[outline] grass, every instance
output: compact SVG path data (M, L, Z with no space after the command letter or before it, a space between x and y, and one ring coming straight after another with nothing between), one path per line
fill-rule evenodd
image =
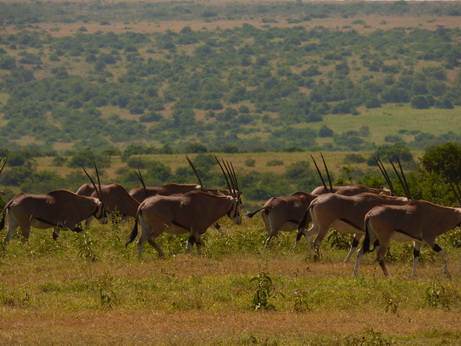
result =
M159 243L167 255L161 260L152 247L145 246L142 260L137 259L136 245L123 246L131 227L130 223L115 227L95 224L85 233L62 232L58 241L51 240L51 231L32 230L30 242L24 244L17 235L6 248L0 249L1 282L0 293L0 342L27 344L40 342L46 344L139 344L144 343L167 344L340 344L375 343L456 344L460 337L459 322L461 283L460 250L450 244L461 235L458 229L439 243L447 251L452 280L443 278L440 258L424 248L418 279L411 278L411 245L394 244L388 259L391 278L386 280L371 255L365 258L357 278L352 277L352 263L342 264L348 249L336 249L326 241L322 246L322 262L313 262L307 254L305 243L293 249L295 233L282 233L271 249L264 249L265 232L260 218L254 218L234 227L226 218L222 220L224 235L210 229L204 236L205 247L203 256L198 256L195 250L189 255L183 255L186 237L161 235ZM259 286L269 303L255 310L255 298Z

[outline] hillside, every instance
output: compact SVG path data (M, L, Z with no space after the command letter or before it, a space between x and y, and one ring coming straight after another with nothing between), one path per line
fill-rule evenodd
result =
M239 152L312 150L333 151L371 151L383 144L402 143L414 150L422 150L434 142L461 141L458 116L461 103L459 64L461 56L459 21L461 3L418 4L405 2L358 4L285 3L248 5L223 1L204 5L197 3L144 3L122 2L91 4L93 3L0 3L0 122L3 147L9 149L30 148L61 153L89 148L100 151L110 148L123 149L132 144L192 152L211 151Z

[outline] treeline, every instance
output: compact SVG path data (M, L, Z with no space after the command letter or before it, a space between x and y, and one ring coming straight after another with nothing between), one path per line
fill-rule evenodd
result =
M21 149L21 138L28 137L35 139L27 148L52 151L62 143L72 143L77 151L87 147L102 150L132 143L158 143L183 149L188 145L199 144L211 150L220 150L227 145L242 151L265 150L319 150L372 150L377 149L361 131L335 133L329 129L314 130L309 124L322 121L326 114L360 114L359 108L375 108L395 103L408 104L417 109L432 107L446 109L461 105L461 78L459 72L461 49L459 44L460 30L440 27L435 30L401 28L361 33L352 27L332 30L321 27L259 28L249 25L243 25L239 28L195 31L188 27L176 32L145 34L87 33L84 26L74 35L60 38L25 30L18 33L0 35L0 95L4 124L0 131L5 146L12 149ZM415 133L413 142L404 143L414 149L449 140L461 143L461 134L454 130L438 137L424 133ZM401 132L388 136L389 143L402 142ZM322 147L317 139L331 136L334 142Z
M140 185L136 174L138 170L142 173L147 185L158 186L169 183L197 183L196 177L186 162L174 170L160 160L153 159L145 153L153 149L133 146L123 152L119 152L111 150L97 154L88 149L62 156L55 153L42 153L33 150L11 151L0 148L0 155L8 158L7 167L0 175L0 185L7 195L3 198L9 200L17 190L30 193L44 193L60 188L75 191L88 180L80 167L93 168L93 162L97 162L102 178L102 183L118 182L128 189ZM450 142L443 145L428 148L420 160L416 160L407 148L398 144L382 146L367 158L357 153L345 156L343 169L338 173L332 175L333 183L339 185L359 183L378 188L386 187L386 183L376 166L375 158L380 157L388 168L398 195L405 195L388 161L399 158L403 165L414 198L426 200L446 205L455 205L457 201L448 183L449 182L455 186L461 184L461 145ZM250 209L257 206L263 201L275 196L287 195L297 191L311 191L321 183L314 166L308 160L302 160L286 166L276 160L268 161L266 165L279 165L285 167L279 174L253 169L258 156L246 158L243 168L237 169L239 185L244 194L246 208ZM193 161L205 185L214 188L227 188L213 154L203 153L194 156ZM39 157L45 155L53 155L52 163L55 169L43 170L37 163ZM114 161L120 159L124 164L109 178L106 173L106 169L110 169ZM367 162L367 169L357 169L354 163ZM61 166L68 172L65 176L56 173Z
M151 3L143 2L111 2L107 1L89 2L64 2L37 2L12 4L0 3L0 25L21 25L41 23L54 23L99 22L108 25L112 21L122 22L139 21L204 20L208 21L225 20L240 20L257 18L267 23L276 22L278 17L293 24L311 20L315 18L342 17L352 17L362 15L419 16L424 15L449 16L461 16L461 6L457 3L448 2L426 3L411 3L404 1L399 1L375 3L364 2L344 3L304 3L300 1L292 2L278 2L251 4L237 3L217 3L209 2L205 4L189 2L176 2L172 4L165 2L155 2Z

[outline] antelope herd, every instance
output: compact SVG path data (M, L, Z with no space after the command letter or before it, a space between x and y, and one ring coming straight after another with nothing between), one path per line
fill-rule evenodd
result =
M127 246L137 238L139 225L142 231L137 243L140 258L146 241L155 248L161 257L164 253L155 240L163 233L178 234L189 234L186 253L190 252L195 244L200 255L202 246L201 237L212 224L219 230L218 220L226 215L236 224L240 224L242 220L240 213L243 207L237 176L232 163L215 157L227 184L227 189L206 189L191 160L186 157L200 184L168 184L158 187L146 186L140 171L136 173L142 185L127 191L120 183L101 184L98 170L95 163L97 184L82 166L91 183L85 183L75 193L65 190L57 190L44 194L33 194L21 193L12 198L5 206L1 214L0 229L4 228L6 219L9 227L4 242L5 246L9 243L16 229L20 227L24 240L28 239L31 227L43 229L53 228L53 238L57 239L60 230L83 231L82 222L88 227L93 216L104 224L117 212L123 220L130 217L134 219L134 226L125 245ZM391 160L392 166L405 192L406 197L396 197L392 183L381 161L376 159L377 164L388 184L390 189L377 189L358 184L342 186L333 186L323 155L322 159L328 179L327 184L314 158L311 156L323 185L310 192L299 191L287 196L272 197L257 210L245 214L249 219L260 212L268 237L264 246L270 246L279 232L297 230L296 245L305 237L309 254L318 260L321 243L331 229L353 235L352 245L344 263L357 251L357 257L353 272L356 276L363 254L376 250L378 262L385 276L389 276L385 263L385 255L391 241L414 242L413 276L416 276L416 268L423 242L441 255L444 274L449 277L445 252L436 242L437 237L461 225L461 208L446 207L419 200L413 200L399 160L400 173ZM0 158L0 174L4 169L7 159ZM461 205L461 194L459 190L453 189ZM356 251L363 236L365 236L361 249Z

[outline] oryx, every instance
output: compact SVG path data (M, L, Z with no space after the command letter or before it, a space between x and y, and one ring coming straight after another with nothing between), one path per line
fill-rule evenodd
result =
M386 205L378 206L372 209L365 215L364 222L366 233L365 239L362 247L359 251L354 271L355 276L357 274L360 261L364 253L370 252L370 244L374 242L377 247L377 260L381 267L385 276L389 276L385 266L384 257L391 240L406 242L414 242L413 276L416 276L416 267L419 257L422 243L428 244L432 249L441 255L443 263L443 269L446 276L450 276L447 267L445 252L435 241L438 236L461 225L461 208L454 208L441 206L425 201L418 200L412 201L405 205Z
M194 243L196 244L198 253L201 253L201 244L200 236L217 220L226 215L237 224L241 223L240 211L241 205L240 192L238 188L236 177L231 165L224 162L220 166L227 182L229 194L213 193L201 190L193 191L184 194L167 196L159 195L146 198L139 206L135 224L126 245L130 244L137 237L139 223L143 231L138 242L138 256L142 257L142 250L146 240L157 250L160 256L164 256L162 249L156 244L155 239L164 232L174 234L190 233L186 253L190 252ZM228 175L223 171L225 166Z
M253 212L249 212L245 215L251 219L256 213L260 212L269 236L266 241L265 246L268 246L273 238L277 236L279 231L291 231L297 229L298 231L296 239L296 244L298 244L303 234L308 242L309 242L305 232L305 227L299 227L309 205L318 196L305 192L299 191L287 196L275 197L271 198L260 208ZM309 223L310 219L305 221Z
M118 213L123 219L127 217L135 217L137 209L140 203L140 202L133 198L123 186L117 183L113 183L109 184L104 184L100 185L100 192L97 192L93 186L89 184L84 184L77 190L76 194L84 196L89 196L98 197L99 194L102 201L103 200L107 212L112 214ZM90 225L92 217L91 217L84 221L87 228Z
M352 196L348 196L337 194L327 194L318 196L310 205L308 209L312 222L310 229L306 233L308 240L317 234L313 245L317 252L321 243L331 228L335 228L338 232L343 233L353 234L354 236L351 248L344 262L346 262L357 248L361 238L365 233L363 222L366 213L371 209L376 206L384 204L393 205L401 205L409 203L407 197L396 197L371 193L364 193ZM309 253L313 250L309 247ZM312 243L308 242L309 246Z
M107 223L107 217L104 205L100 198L81 196L66 190L56 190L45 194L27 194L21 193L17 195L9 201L3 210L0 226L3 230L5 215L8 215L8 231L4 243L7 244L13 235L18 226L19 226L25 239L28 239L31 226L42 229L53 228L53 238L57 239L60 229L69 229L80 233L82 230L79 226L82 221L93 214L102 224ZM90 175L87 172L84 167L82 167L85 173L93 185L95 190L99 191ZM96 168L99 188L99 175Z
M5 219L5 215L8 219L8 231L4 242L5 246L9 242L18 226L20 227L24 238L28 239L31 226L36 228L45 229L52 228L70 230L81 233L82 229L77 225L90 216L94 216L102 223L107 223L107 218L103 203L98 198L81 196L69 191L63 190L56 190L45 194L29 194L21 193L12 198L5 207L2 214L2 218L0 222L0 229L4 229Z

